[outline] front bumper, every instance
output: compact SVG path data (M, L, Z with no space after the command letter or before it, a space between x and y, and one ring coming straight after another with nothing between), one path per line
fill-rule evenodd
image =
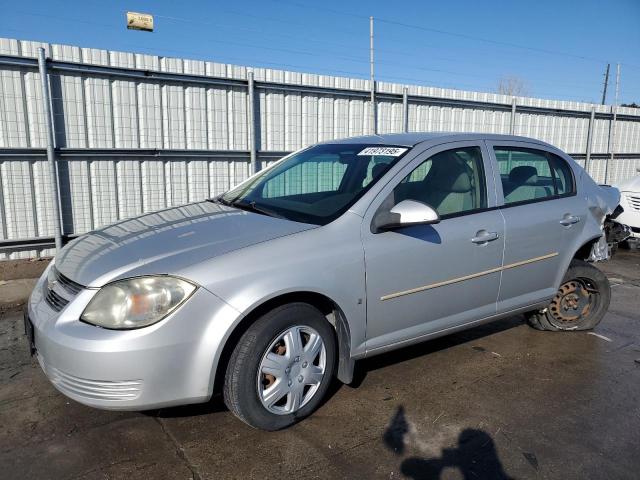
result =
M35 352L42 369L56 388L67 396L81 403L98 408L118 410L140 410L207 401L213 392L213 381L221 350L230 332L241 316L238 312L207 290L200 288L179 308L165 319L151 326L135 330L122 331L99 328L79 321L80 315L97 290L83 290L60 312L53 310L44 299L44 282L45 274L35 287L28 304L27 315L33 327Z

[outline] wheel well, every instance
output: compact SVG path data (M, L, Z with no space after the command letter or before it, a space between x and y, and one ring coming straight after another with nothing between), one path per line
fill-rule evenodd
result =
M338 347L338 378L346 383L352 382L353 362L350 355L350 332L346 318L337 304L332 300L324 295L314 292L292 292L270 299L256 307L242 319L240 323L235 327L225 344L217 366L214 381L214 393L219 393L222 388L228 363L235 347L242 336L257 319L274 308L290 303L301 302L309 304L320 310L334 328L336 335Z
M590 256L593 245L599 241L600 237L595 237L584 244L577 250L573 257L575 259L584 260L586 261Z

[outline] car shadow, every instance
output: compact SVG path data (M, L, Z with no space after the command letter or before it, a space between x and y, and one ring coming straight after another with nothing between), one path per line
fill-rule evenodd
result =
M209 401L202 403L186 405L150 410L142 412L144 414L151 417L164 418L171 418L192 417L222 412L228 410L224 402L221 394L214 394Z
M509 480L513 478L506 474L498 455L493 438L485 431L468 427L460 433L455 447L441 449L441 456L431 457L410 457L403 459L400 465L400 470L404 476L414 480L434 480L442 478L445 470L458 470L464 480ZM383 444L397 455L402 457L408 448L407 437L413 435L403 406L399 406L383 435Z
M522 325L523 321L523 316L515 316L483 325L467 330L396 350L367 359L356 362L353 382L347 386L353 388L359 388L369 372L443 350ZM225 411L227 410L221 394L215 394L208 402L146 411L142 413L150 416L164 418L174 418L204 415ZM339 381L334 379L319 406L325 405L344 385Z
M522 325L524 321L522 314L482 325L473 328L420 343L362 360L356 363L353 382L349 386L353 388L358 388L366 377L367 373L373 371L429 354L444 350Z
M393 234L399 234L407 236L426 242L436 244L442 244L442 238L436 229L431 225L417 225L415 226L409 226L391 231L389 232Z

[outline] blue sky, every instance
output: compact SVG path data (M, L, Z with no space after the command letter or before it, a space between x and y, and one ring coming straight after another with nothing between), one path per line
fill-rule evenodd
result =
M516 76L523 79L531 96L600 102L604 70L607 62L613 64L607 104L613 102L615 63L622 63L621 102L640 102L640 0L461 0L365 1L245 0L241 2L222 1L66 0L1 0L0 36L127 51L364 78L368 78L369 14L375 17L376 75L379 80L493 92L502 76ZM128 10L154 14L156 30L152 33L125 30L124 12Z

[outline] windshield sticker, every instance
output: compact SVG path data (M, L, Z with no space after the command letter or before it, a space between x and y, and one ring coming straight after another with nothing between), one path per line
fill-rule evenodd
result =
M397 157L405 153L409 149L398 147L368 147L363 150L356 155L361 156L372 156L376 155L381 156L388 156Z

